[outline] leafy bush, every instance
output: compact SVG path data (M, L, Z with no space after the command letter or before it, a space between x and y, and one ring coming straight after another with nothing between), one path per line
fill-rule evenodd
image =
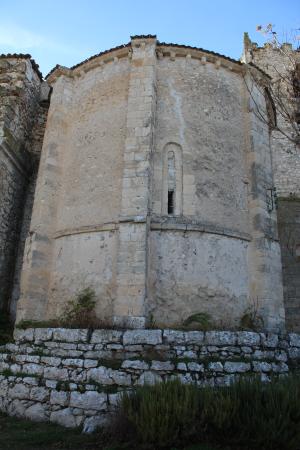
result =
M69 325L76 326L79 328L92 328L95 323L95 315L94 311L96 303L96 295L94 290L88 287L78 292L75 298L67 302L64 312L60 320L63 326Z
M162 448L194 441L203 443L208 442L223 446L229 445L239 449L282 450L300 450L300 378L287 377L286 379L276 380L269 384L264 384L256 379L242 380L229 387L219 388L199 388L194 385L183 385L178 381L171 381L153 386L138 387L132 394L127 393L122 396L118 420L118 424L122 423L123 437L127 440L130 432L143 445L147 444L151 448Z
M183 327L187 328L191 327L194 329L199 329L204 331L208 330L212 328L212 322L210 314L205 312L200 312L189 316L183 322Z
M243 330L248 330L259 331L264 329L264 322L263 318L259 313L259 303L258 298L254 299L250 299L250 305L245 311L240 320L240 328Z

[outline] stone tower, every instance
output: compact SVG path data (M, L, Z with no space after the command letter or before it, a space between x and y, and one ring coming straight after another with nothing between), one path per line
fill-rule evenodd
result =
M300 144L296 145L275 129L271 135L271 145L273 158L274 184L277 190L278 200L278 225L281 248L283 272L284 296L286 315L286 324L288 329L300 331ZM271 78L273 83L279 80L283 84L293 78L295 85L292 101L295 106L295 122L300 128L300 51L293 49L292 45L285 43L279 49L268 43L263 47L258 47L256 43L251 42L246 33L244 41L244 62L254 64L266 72ZM292 134L290 123L280 114L280 107L277 111L277 124L288 136Z
M21 269L25 238L28 232L31 215L35 180L43 136L48 105L48 98L49 88L42 80L42 76L38 69L38 65L31 59L30 55L18 54L11 55L0 55L0 312L9 311L14 318L16 310L16 302L19 296L19 274Z

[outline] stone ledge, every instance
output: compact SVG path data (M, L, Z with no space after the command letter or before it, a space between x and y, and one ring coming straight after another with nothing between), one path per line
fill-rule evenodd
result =
M186 331L174 329L133 329L128 330L106 329L98 329L93 331L89 338L88 330L67 328L28 328L24 330L16 328L14 331L14 338L16 343L34 342L36 344L44 342L61 342L77 344L80 343L117 343L126 345L145 344L153 345L160 344L164 341L167 344L175 343L217 345L261 345L268 348L274 348L278 346L280 342L284 341L292 347L296 347L300 348L300 334L294 333L282 334L257 332L251 331L227 331L213 330L204 332L202 331Z

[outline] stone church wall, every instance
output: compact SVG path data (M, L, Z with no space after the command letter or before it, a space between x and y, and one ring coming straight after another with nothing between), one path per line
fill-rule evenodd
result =
M52 300L47 313L53 316L61 312L63 300L75 294L78 289L88 286L94 288L97 295L102 301L97 304L97 315L104 318L112 316L112 299L115 294L116 282L116 254L117 240L116 225L120 209L123 165L123 153L125 142L126 121L129 75L129 64L127 58L90 71L78 80L74 80L71 87L72 97L68 116L64 118L68 123L66 142L62 150L63 154L61 162L62 171L59 180L60 188L57 194L59 204L64 205L58 212L55 227L55 240L53 246L53 275L51 280Z
M134 36L130 44L95 57L72 69L57 67L47 78L53 88L36 189L30 232L26 244L17 320L54 318L60 315L66 303L81 289L88 286L95 289L97 301L96 316L123 326L143 327L154 316L168 326L180 323L190 314L205 312L210 314L215 322L234 326L255 300L267 330L280 330L284 323L279 247L276 226L276 214L267 210L266 195L268 186L273 184L268 128L259 123L253 112L243 78L249 72L240 63L194 49L157 43L155 36ZM265 101L256 88L256 100L264 109ZM169 194L174 204L169 212Z
M246 155L244 139L245 127L244 123L243 82L240 75L222 67L218 68L205 60L180 57L172 58L159 56L157 66L157 104L155 138L153 208L157 221L151 228L150 249L151 256L150 269L150 310L156 320L162 320L169 325L200 311L209 313L216 320L231 321L241 316L248 306L249 290L248 265L247 257L249 236L248 185ZM175 151L175 169L182 172L182 185L175 187L182 191L177 201L181 206L178 216L172 220L165 209L166 183L168 175L164 169L166 162L165 152ZM226 314L222 307L226 303ZM229 266L235 270L228 271Z

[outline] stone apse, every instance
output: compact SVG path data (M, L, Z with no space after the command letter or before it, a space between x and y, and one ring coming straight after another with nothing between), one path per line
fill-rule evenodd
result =
M280 247L278 240L276 211L269 208L266 195L274 186L269 128L254 115L253 98L265 109L265 99L254 85L251 99L244 82L253 70L263 84L267 75L254 67L208 51L179 45L158 43L155 36L133 36L130 43L97 55L70 69L57 65L47 78L52 91L38 175L30 228L25 246L17 319L44 320L60 316L66 302L84 287L94 288L97 297L96 316L113 324L142 329L151 321L160 326L180 325L190 315L201 312L208 313L215 322L224 327L237 326L244 313L254 306L263 318L265 329L279 331L285 324Z

